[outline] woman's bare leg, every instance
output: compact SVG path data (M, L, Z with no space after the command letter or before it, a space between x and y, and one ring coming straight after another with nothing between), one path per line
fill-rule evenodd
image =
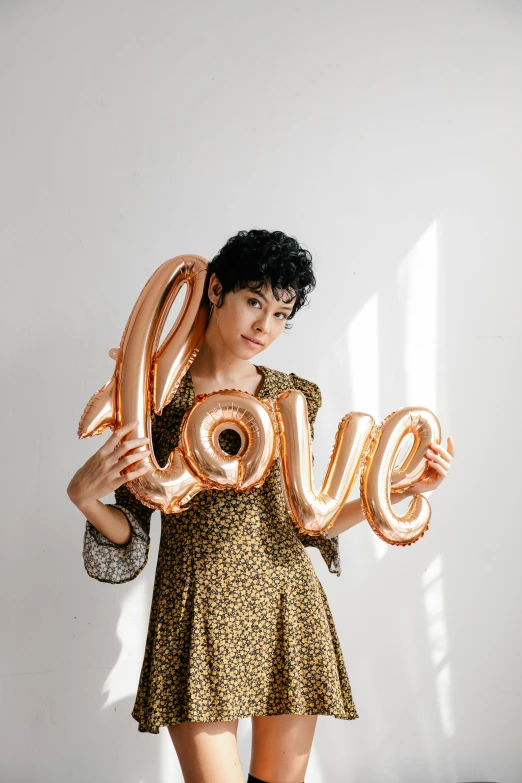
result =
M218 722L186 722L168 726L169 733L173 742L181 767L185 783L244 783L245 779L241 769L237 746L237 736L238 720Z
M268 783L303 783L310 753L318 715L301 715L285 714L281 715L252 717L252 753L250 765L250 774Z

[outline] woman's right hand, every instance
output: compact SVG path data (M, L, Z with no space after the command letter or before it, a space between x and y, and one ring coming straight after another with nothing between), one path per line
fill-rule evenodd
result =
M126 436L136 429L138 422L134 421L115 430L105 444L87 460L83 466L75 473L67 488L67 493L72 502L78 505L86 505L107 495L122 485L143 475L150 469L147 465L140 464L150 453L150 448L132 453L136 449L149 443L150 439L146 437L124 440ZM133 465L131 469L122 475L121 471L129 465Z

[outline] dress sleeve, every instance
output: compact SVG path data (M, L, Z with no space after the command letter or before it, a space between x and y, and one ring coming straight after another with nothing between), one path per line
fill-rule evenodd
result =
M331 537L327 530L320 535L312 536L296 528L296 533L304 546L313 546L319 549L331 573L335 573L339 577L341 574L341 568L339 544L339 536ZM306 396L310 429L311 439L314 439L314 425L317 413L322 403L322 399L321 392L318 386L314 383L291 373L290 376L292 380L293 387L303 392Z
M125 483L114 491L115 502L105 504L119 509L125 514L131 527L131 539L125 544L116 544L99 532L87 518L84 536L83 551L84 566L89 576L103 582L114 584L124 583L132 580L139 575L147 563L150 544L150 520L154 509L147 507L134 496ZM158 416L152 410L152 442L153 448L159 434L159 425L165 414Z

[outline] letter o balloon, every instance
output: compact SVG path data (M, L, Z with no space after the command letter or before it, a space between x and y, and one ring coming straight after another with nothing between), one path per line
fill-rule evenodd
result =
M262 484L276 456L277 444L274 415L270 408L259 399L245 392L237 390L223 390L207 395L197 395L195 405L185 413L181 426L179 443L188 463L195 474L202 476L211 487L218 489L232 488L242 492ZM241 441L237 455L229 455L220 448L219 435L228 428L239 434Z

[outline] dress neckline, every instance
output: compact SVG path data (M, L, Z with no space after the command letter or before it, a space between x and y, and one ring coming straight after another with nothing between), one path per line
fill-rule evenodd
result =
M258 365L254 364L257 370L261 372L262 378L262 382L260 387L256 395L250 395L259 398L264 396L266 390L268 369L262 365ZM189 385L193 404L196 396L195 391L192 375L190 367L186 371L186 377L189 382Z

